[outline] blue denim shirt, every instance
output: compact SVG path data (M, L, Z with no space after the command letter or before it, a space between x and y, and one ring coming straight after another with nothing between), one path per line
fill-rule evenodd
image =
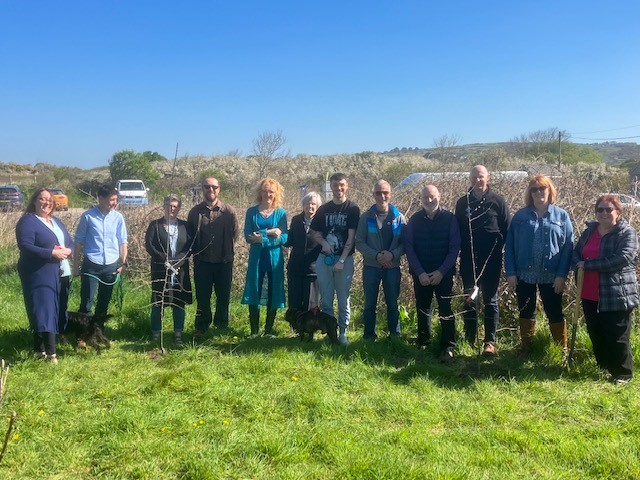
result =
M569 271L573 248L573 227L567 212L555 205L549 205L547 213L542 217L542 230L538 236L534 235L539 221L533 206L522 208L514 216L507 232L505 251L505 272L507 276L525 276L531 278L532 274L540 275L540 278L561 277L566 278ZM542 240L542 269L536 267L534 260L534 243L537 238Z
M118 211L112 210L105 216L97 205L81 215L75 235L75 241L83 245L84 255L92 262L99 265L109 265L117 262L120 257L120 245L127 244L127 232L123 216Z

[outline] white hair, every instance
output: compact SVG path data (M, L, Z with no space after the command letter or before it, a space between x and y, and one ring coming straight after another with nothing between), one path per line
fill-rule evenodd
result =
M315 201L319 207L322 203L322 199L320 195L316 192L315 191L311 191L304 195L301 200L301 205L305 206L304 205L312 200L316 200Z

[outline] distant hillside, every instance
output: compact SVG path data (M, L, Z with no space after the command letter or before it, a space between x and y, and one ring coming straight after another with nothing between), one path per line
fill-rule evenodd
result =
M470 156L480 153L494 150L498 148L508 149L510 145L508 142L500 142L496 143L483 143L459 145L448 147L450 150L450 156L454 157L457 160L464 160ZM419 155L427 158L438 155L438 148L432 147L428 148L420 147L397 147L391 150L383 152L380 154L393 156L412 155Z
M275 161L273 165L274 173L296 184L320 182L331 171L369 172L373 175L398 182L407 175L414 172L456 168L464 168L471 164L481 163L502 170L521 169L523 165L556 165L557 152L549 151L549 144L543 144L539 152L535 143L515 142L482 143L425 148L416 147L395 148L386 152L363 152L354 154L316 155L299 154L285 162ZM203 172L213 173L240 191L246 191L259 169L254 157L203 156L181 157L175 167L172 161L155 161L152 166L161 176L155 190L179 184L186 189L195 184ZM109 167L105 166L87 170L76 167L58 166L42 163L27 165L0 162L0 183L16 183L27 191L37 185L56 186L70 191L94 192L100 183L109 181ZM602 159L606 164L628 170L640 162L640 145L636 143L622 143L612 142L589 144L579 144L568 142L562 150L563 165L571 165L579 162L602 166Z
M629 142L624 143L614 142L607 142L603 143L586 144L600 153L608 164L621 164L629 161L640 162L640 144Z
M614 142L607 142L603 143L583 144L576 144L591 148L603 156L605 163L615 165L621 164L627 162L640 162L640 144L629 142L624 143ZM465 161L480 154L494 151L501 149L509 153L514 151L514 144L510 142L499 142L495 143L481 143L458 145L449 148L447 156L457 161ZM419 155L429 159L431 156L438 157L441 149L434 147L427 148L421 147L397 147L381 154L394 156L413 155Z

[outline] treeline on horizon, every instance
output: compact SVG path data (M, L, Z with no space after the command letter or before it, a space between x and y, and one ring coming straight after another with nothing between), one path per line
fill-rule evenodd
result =
M573 143L566 133L554 127L514 137L510 142L462 145L458 135L444 135L434 140L431 148L395 148L383 153L368 151L352 154L319 155L301 154L292 156L286 148L287 140L281 131L265 131L254 139L252 151L247 156L236 150L220 155L182 155L173 160L153 151L137 152L130 150L122 150L113 154L107 166L88 169L39 163L33 166L13 163L0 163L0 183L17 183L26 193L40 186L53 186L65 189L73 206L86 206L100 184L126 178L142 179L152 190L151 197L156 199L171 191L185 194L205 176L216 176L237 199L245 197L257 181L265 176L273 176L292 189L305 184L317 189L332 172L341 171L351 176L366 178L384 178L395 186L408 175L417 172L464 171L474 164L484 164L491 170L529 170L533 167L562 169L571 166L599 170L615 168L614 174L627 173L640 162L640 145L633 143L621 143L609 142L591 145Z

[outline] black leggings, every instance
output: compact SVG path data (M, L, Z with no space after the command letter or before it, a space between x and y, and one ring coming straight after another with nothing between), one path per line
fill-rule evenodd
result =
M564 317L562 307L562 293L556 294L553 288L553 284L532 284L519 280L516 289L520 318L535 320L536 308L536 289L539 290L544 310L550 324L564 322Z
M48 355L56 354L56 334L49 332L39 332L33 331L34 338L34 352L39 353L44 352Z

